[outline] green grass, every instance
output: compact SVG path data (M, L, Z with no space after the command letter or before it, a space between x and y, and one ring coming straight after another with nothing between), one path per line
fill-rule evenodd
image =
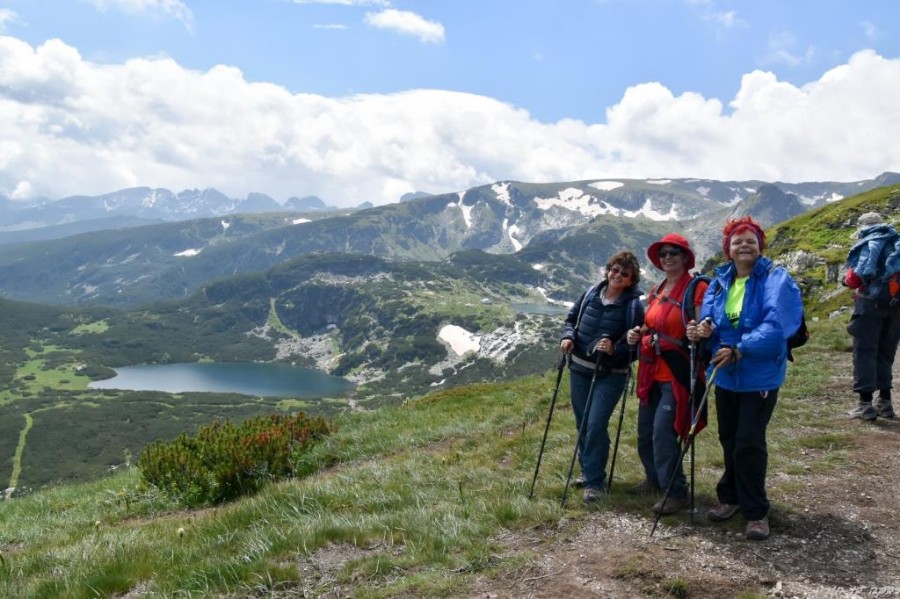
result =
M123 594L136 589L154 596L251 596L282 593L313 596L340 584L354 597L437 596L462 593L478 578L507 575L520 569L529 552L502 559L504 534L556 527L561 520L584 518L588 514L573 491L565 508L560 503L575 435L564 376L533 500L528 495L556 376L553 372L505 383L471 385L437 393L399 406L338 417L339 430L311 452L306 465L317 474L267 487L254 497L206 510L185 511L140 484L139 474L131 469L89 484L62 486L0 503L0 597L90 597ZM823 471L842 466L854 440L830 429L834 406L807 396L826 383L831 371L824 367L841 322L811 323L812 338L792 368L770 428L770 472L791 472L804 466ZM636 400L629 395L612 496L599 510L646 512L646 498L632 498L622 491L642 477L634 446ZM709 428L697 437L697 498L710 499L722 465L713 416ZM669 597L688 596L691 582L680 578L655 580ZM647 565L639 562L621 570L620 577L640 576ZM771 492L776 501L794 481L773 484ZM329 555L344 556L326 568L315 558Z
M0 397L9 400L17 396L23 391L34 394L46 389L84 390L88 389L89 378L78 373L77 352L51 345L34 348L30 347L25 350L30 359L21 364L16 371L14 382L19 388L14 394L9 388L0 393Z

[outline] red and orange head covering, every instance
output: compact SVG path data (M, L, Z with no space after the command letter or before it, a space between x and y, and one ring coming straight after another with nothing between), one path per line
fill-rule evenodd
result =
M766 235L762 228L750 215L733 219L729 219L723 229L723 251L727 259L731 260L730 251L730 241L733 236L749 230L753 232L757 238L761 254L765 250Z

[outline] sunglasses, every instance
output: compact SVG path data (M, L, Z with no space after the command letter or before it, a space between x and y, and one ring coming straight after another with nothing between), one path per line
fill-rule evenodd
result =
M621 268L617 266L612 268L608 271L610 276L618 275L624 278L632 278L632 272Z
M658 254L659 258L675 257L681 254L683 252L679 249L673 249L669 250L661 250Z

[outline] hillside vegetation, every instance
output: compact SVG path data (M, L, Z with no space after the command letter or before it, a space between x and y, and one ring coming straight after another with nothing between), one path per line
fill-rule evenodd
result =
M540 372L553 359L562 316L516 313L510 301L543 302L535 290L555 283L557 296L572 299L612 250L622 247L643 248L668 229L668 224L603 217L587 225L538 234L521 252L496 255L473 249L461 251L440 262L397 262L373 256L329 253L306 254L264 271L237 275L211 282L183 301L160 303L129 311L95 307L56 307L0 300L0 478L20 494L49 485L91 479L127 464L151 441L170 439L219 418L241 419L260 414L301 410L329 417L354 405L365 410L396 404L429 391L481 381L508 380ZM168 395L164 393L90 390L89 381L112 376L111 368L135 364L201 361L287 361L348 377L360 383L353 397L280 399L213 393ZM787 265L804 289L808 312L815 318L848 309L850 293L838 283L857 216L872 209L895 215L900 207L900 186L891 185L822 207L770 229L768 254ZM457 357L437 337L442 326L456 325L483 337L485 351ZM243 228L228 234L241 236L278 221L249 216ZM319 355L306 351L315 344Z
M635 450L636 405L633 395L628 400L612 496L595 511L585 510L574 491L565 507L560 505L575 434L564 376L533 499L527 498L557 373L552 368L545 374L502 383L463 386L376 411L335 416L339 430L313 451L307 462L316 472L306 478L268 486L256 496L206 510L186 511L140 483L139 473L130 469L89 484L65 486L0 503L0 595L10 597L180 596L235 597L341 596L387 597L505 596L506 584L548 584L548 591L537 596L552 597L575 563L548 575L533 575L545 554L595 520L637 522L628 538L645 536L651 522L650 498L633 498L622 491L642 478ZM804 505L787 501L813 482L844 468L861 439L835 423L835 411L841 404L816 393L829 385L830 370L821 365L841 362L848 343L841 321L812 323L812 338L791 368L770 428L770 492L776 502L771 548L782 547L798 563L820 562L821 526L801 527ZM765 549L722 537L718 527L701 519L677 535L687 516L664 517L661 532L631 557L614 540L599 536L575 552L603 551L613 559L608 584L597 578L590 586L616 584L618 596L761 597L775 582L743 575L729 587L704 585L708 572L695 562L695 577L654 567L640 557L646 550L711 546L709 557ZM713 418L711 427L697 438L697 503L708 507L722 465ZM795 574L785 562L784 580L835 584L827 569ZM842 575L844 589L862 581ZM732 533L741 527L737 522L723 526ZM838 546L847 551L851 543L845 539Z

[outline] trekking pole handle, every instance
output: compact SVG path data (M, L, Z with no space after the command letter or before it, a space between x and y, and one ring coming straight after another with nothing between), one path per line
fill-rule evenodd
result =
M611 355L613 351L613 343L611 335L607 333L603 333L600 337L595 344L593 349L591 353L595 352L599 352L606 355ZM608 350L600 347L602 346L606 340L609 342Z
M693 333L697 339L691 339L692 335L688 335L692 345L695 345L712 334L712 317L708 316L698 322L692 322L688 324L686 333ZM700 332L700 328L705 324L709 329L709 334L703 336Z
M626 342L630 345L635 345L639 343L642 334L642 330L640 326L635 326L626 333Z

